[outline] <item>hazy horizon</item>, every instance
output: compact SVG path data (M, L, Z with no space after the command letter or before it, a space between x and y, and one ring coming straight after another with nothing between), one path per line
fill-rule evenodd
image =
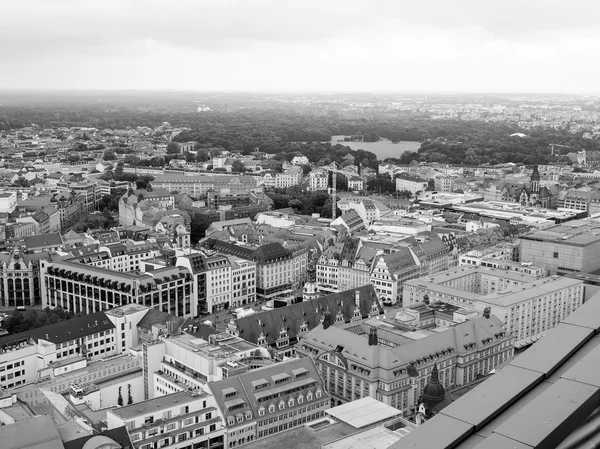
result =
M488 2L477 0L432 0L417 2L398 0L228 0L20 0L3 6L3 25L0 29L0 89L7 90L193 91L204 92L297 93L378 93L419 94L434 93L553 94L596 95L600 63L594 56L600 46L600 3L590 0L544 0Z

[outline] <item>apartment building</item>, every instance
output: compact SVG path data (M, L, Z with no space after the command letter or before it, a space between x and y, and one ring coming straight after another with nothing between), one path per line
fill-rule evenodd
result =
M278 243L270 243L256 247L241 246L209 238L203 245L208 250L230 255L256 263L256 298L262 300L269 300L279 296L283 296L291 294L294 288L300 288L306 279L306 271L308 264L308 248L302 245L289 249Z
M206 259L206 281L205 285L206 291L206 303L208 312L213 313L221 310L228 309L231 303L232 289L232 267L228 258L223 255L214 255Z
M235 447L298 427L322 418L326 409L330 408L330 399L312 359L292 359L272 366L242 374L209 384L208 388L214 397L226 423L228 447Z
M453 178L448 176L442 176L434 178L434 186L435 190L439 193L449 193L453 191Z
M219 191L225 189L232 193L246 193L257 187L257 183L258 177L243 175L220 175L216 176L210 175L205 175L189 176L182 174L164 174L157 175L152 183L153 187L160 187L170 192L175 191L181 193L185 193L194 198L200 197L210 190Z
M294 167L286 170L282 173L277 173L275 176L275 188L286 188L298 185L302 182L302 168L298 167Z
M256 301L256 263L254 262L232 256L227 256L231 266L231 299L230 308L236 308Z
M538 279L537 276L515 271L484 267L462 267L458 269L439 273L433 276L406 281L403 290L403 302L406 307L425 301L435 302L440 301L458 305L466 305L481 312L489 310L502 321L505 330L514 335L516 347L528 345L543 336L549 329L553 328L584 302L584 280L555 276Z
M487 315L457 325L441 332L429 332L422 338L411 338L410 334L396 329L391 325L352 327L352 331L331 325L333 320L330 316L303 337L297 348L298 355L303 358L313 358L334 406L369 396L398 409L409 415L415 412L430 375L437 370L441 385L448 389L470 383L481 374L485 375L506 361L512 359L514 354L513 337L502 328L502 322L495 317Z
M92 313L131 303L142 304L179 317L188 317L197 316L196 303L192 302L192 277L189 271L182 267L169 267L158 269L142 274L132 272L122 273L102 268L69 261L48 262L43 260L40 264L40 273L42 281L42 306L52 308L59 307L75 313Z
M329 186L329 175L328 171L316 169L309 173L309 190L314 191L326 191Z
M401 294L403 282L420 276L420 268L413 254L409 248L402 248L397 251L390 254L383 255L379 255L374 262L372 271L370 275L370 282L374 285L381 300L385 305L391 305L399 303L402 299Z
M107 425L109 430L125 426L134 445L135 449L154 449L164 447L176 449L220 449L225 447L225 427L213 396L205 393L184 391L165 396L155 398L127 406L113 409L107 412Z

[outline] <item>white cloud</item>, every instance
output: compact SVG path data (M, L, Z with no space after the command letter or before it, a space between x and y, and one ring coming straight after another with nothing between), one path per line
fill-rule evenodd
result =
M466 0L413 1L379 0L203 0L21 0L4 7L0 39L0 87L137 89L262 90L461 91L514 91L591 92L596 90L596 78L600 64L595 57L600 45L600 2L579 0L478 1Z

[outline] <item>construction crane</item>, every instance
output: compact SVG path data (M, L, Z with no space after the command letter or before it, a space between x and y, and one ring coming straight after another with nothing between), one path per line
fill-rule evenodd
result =
M343 175L347 177L354 176L359 177L364 183L366 182L365 178L361 175L344 171L339 169L335 166L335 162L333 162L329 165L322 168L327 170L327 174L332 173L332 186L329 193L331 198L332 206L332 219L336 219L336 212L337 206L336 202L337 196L337 174Z

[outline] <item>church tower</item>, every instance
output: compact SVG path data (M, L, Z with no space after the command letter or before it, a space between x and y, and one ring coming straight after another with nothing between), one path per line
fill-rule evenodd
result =
M539 194L540 188L540 180L541 178L538 170L538 166L536 164L533 169L533 170L530 181L531 181L531 193L534 194Z
M302 294L302 301L309 301L317 298L321 295L318 289L316 278L316 264L318 259L315 251L309 258L307 272L307 281L304 286Z

